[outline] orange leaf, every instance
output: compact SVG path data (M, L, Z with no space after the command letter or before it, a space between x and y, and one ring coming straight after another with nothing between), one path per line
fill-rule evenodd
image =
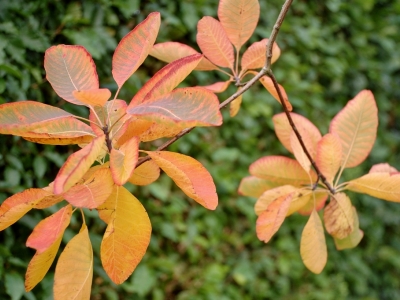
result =
M295 113L290 113L291 117L299 132L301 135L309 134L312 143L310 145L306 145L307 149L316 149L317 143L321 138L321 134L316 126L306 118L302 116ZM278 138L282 144L289 152L293 153L293 150L291 146L290 137L293 130L288 121L285 113L282 113L274 115L273 120L274 124L275 132Z
M250 174L254 176L274 182L283 185L287 184L299 187L302 185L309 185L311 181L315 181L317 177L314 171L310 169L311 179L310 176L301 166L296 160L281 156L268 156L259 159L250 165L249 170Z
M262 84L275 99L280 103L281 103L278 92L277 91L274 85L272 80L268 76L264 76L259 79L259 80ZM288 97L285 90L284 89L279 83L278 85L281 92L282 97L285 103L288 110L288 111L292 111L292 106L288 99ZM248 72L253 74L255 73L253 72Z
M190 87L188 88L180 88L156 98L133 107L127 110L128 113L135 116L140 116L144 119L160 123L163 123L167 119L171 120L175 123L179 123L182 127L205 126L217 126L222 124L222 116L219 109L219 102L215 94L205 89L197 87Z
M71 205L67 205L52 215L39 222L29 237L26 243L26 246L37 250L37 251L28 266L25 278L25 287L26 291L30 291L42 280L49 269L56 255L61 242L64 231L69 224L72 213L72 209Z
M218 8L218 17L230 41L235 47L238 52L243 44L251 37L257 25L260 13L260 9L258 0L220 0Z
M246 71L245 70L262 68L266 62L266 54L268 39L264 39L260 41L253 43L243 54L241 61L242 73ZM279 58L281 51L277 44L274 42L272 49L272 56L271 63L273 63Z
M140 140L145 142L154 140L165 137L173 137L177 135L178 133L187 128L184 122L179 122L177 123L172 120L168 119L164 119L161 123L153 123L149 129L140 135Z
M199 63L202 58L202 54L195 54L190 56L179 59L167 65L157 72L150 80L146 82L140 90L136 93L128 107L130 109L139 104L149 100L169 93L190 74Z
M293 151L295 158L306 172L309 172L311 167L311 163L307 156L296 135L294 131L291 132L290 139L291 147ZM311 137L310 137L308 133L304 133L302 136L302 140L304 143L311 157L315 156L316 149L307 147L308 146L312 145Z
M313 196L313 191L308 190L298 189L293 195L292 199L287 215L288 216L296 212L299 212L310 200Z
M264 212L272 202L273 202L278 198L282 197L283 196L289 196L289 194L293 194L290 196L293 197L298 188L288 185L284 185L266 191L258 198L255 204L255 212L258 216Z
M89 144L80 150L69 156L67 160L59 171L56 178L54 182L54 194L60 194L66 191L79 181L82 177L89 169L96 159L102 150L103 145L105 141L105 134L96 138Z
M118 185L122 185L126 183L131 176L135 168L138 159L139 151L139 137L133 137L122 145L119 149L113 148L110 155L110 167L112 175L113 181Z
M101 245L101 260L104 268L108 275L114 283L119 284L125 281L132 273L144 255L149 244L151 232L151 224L146 211L140 202L127 190L121 186L115 186L112 194L103 205L98 208L99 214L104 210L108 224Z
M232 46L225 31L220 22L213 18L208 16L201 19L198 23L197 28L198 31L197 36L197 42L204 55L213 63L218 66L223 67L229 68L233 70L234 60L234 51Z
M234 100L230 103L230 116L232 117L236 116L240 109L242 101L243 94L242 94L239 96ZM239 87L238 92L240 89Z
M147 151L147 153L154 161L181 189L186 195L208 209L213 210L217 207L218 201L218 197L216 193L216 189L212 178L208 171L203 167L201 163L191 157L178 153L163 151Z
M270 203L265 211L259 215L256 224L256 230L258 239L267 243L272 237L279 229L285 219L292 198L292 194L280 196Z
M111 93L109 89L104 88L102 89L85 90L79 91L73 91L73 95L76 99L85 104L91 106L95 106L97 105L103 107L107 101L111 97Z
M337 249L337 250L341 250L353 248L357 246L361 240L364 234L362 230L359 229L359 221L357 213L355 208L353 205L352 210L354 223L353 224L353 231L346 237L342 239L334 238L335 245Z
M327 201L328 196L327 192L323 190L324 191L314 191L312 194L312 198L311 196L307 203L298 210L299 214L304 215L310 215L314 209L315 210L318 211L322 209L325 205L326 199Z
M300 251L302 259L306 267L312 272L316 274L321 273L325 266L327 261L327 249L323 227L320 219L317 212L313 210L309 219L302 233L301 241L300 246Z
M112 74L119 88L121 88L125 82L140 66L148 55L157 37L161 21L159 12L154 12L149 14L147 18L139 24L122 39L115 50L112 61Z
M8 198L1 204L0 209L0 231L1 231L18 221L22 217L33 208L35 204L47 196L52 194L42 189L32 188L16 194Z
M342 144L342 165L347 168L354 167L358 165L366 159L372 148L376 138L378 123L378 113L376 103L372 91L364 90L357 94L355 98L349 101L345 107L339 112L331 122L329 131L338 135Z
M84 223L80 231L80 232L69 241L64 250L59 257L55 271L54 282L54 300L71 299L90 299L91 287L93 275L93 252L91 243L89 238L88 229Z
M376 172L383 173L397 173L398 171L397 169L393 167L386 163L379 163L381 164L376 164L372 166L369 172L370 173L378 173Z
M352 204L349 198L346 194L342 193L338 193L330 197L331 199L330 203L325 207L324 212L324 219L325 227L328 233L338 239L342 239L348 236L354 229L353 224L354 224Z
M151 161L147 161L135 169L132 175L129 179L128 181L133 184L136 185L142 186L151 184L153 182L159 178L160 173L160 169L156 163L154 161L150 160Z
M350 181L346 187L348 190L360 193L364 193L377 198L389 201L396 202L400 202L400 173L393 174L387 173L378 172L376 173L370 173L363 176L354 180Z
M228 87L232 81L230 80L222 82L217 82L213 84L205 86L201 86L206 89L212 91L214 93L221 93L225 91Z
M317 148L316 159L316 163L323 175L327 178L328 182L332 184L334 178L340 167L342 160L342 147L340 139L337 135L329 133L322 137L322 138L318 143Z
M199 54L196 50L189 46L181 43L175 42L166 42L160 43L154 45L149 54L150 55L162 61L169 63L178 59L195 54ZM212 70L216 70L219 68L213 64L207 59L204 56L200 62L194 70L200 70L205 71Z
M35 203L33 207L36 209L42 209L47 208L56 204L64 200L64 196L62 194L60 195L55 195L53 194L54 186L54 182L52 182L46 187L42 189L48 192L48 195L36 202Z
M261 196L261 194L267 190L271 189L278 186L279 184L263 179L258 178L253 176L249 176L242 179L239 186L238 192L242 195L259 198L257 197Z
M73 96L73 91L78 90L84 90L99 89L99 82L95 64L91 56L84 47L80 46L62 45L57 46L53 46L46 50L45 54L44 65L46 72L46 77L57 94L59 96L65 100L74 104L81 105L85 104L78 100Z
M123 144L132 138L136 136L139 136L144 133L151 128L154 123L152 121L141 119L137 117L130 117L127 123L126 129L121 131L121 134L117 134L117 142L115 146L119 147L119 146Z

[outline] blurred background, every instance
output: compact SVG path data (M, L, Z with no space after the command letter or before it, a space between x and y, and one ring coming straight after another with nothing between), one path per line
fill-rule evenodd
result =
M214 178L219 196L219 207L214 211L208 211L187 198L165 174L155 183L143 188L128 186L148 211L153 227L152 239L147 253L133 275L121 286L113 284L103 270L99 258L99 249L105 226L94 211L86 213L95 255L92 299L391 299L400 299L400 205L355 194L349 194L360 216L360 226L365 235L359 246L353 250L337 251L331 238L327 235L328 263L321 275L314 275L306 269L301 260L299 251L300 235L307 220L305 216L294 215L287 219L275 237L267 244L260 242L255 233L254 199L237 195L240 179L248 175L248 165L264 155L289 155L274 135L271 116L282 111L278 104L260 84L245 93L242 108L236 118L230 118L228 110L224 110L224 123L221 128L198 128L168 148L195 157L205 165ZM369 158L361 166L345 171L344 180L363 175L374 163L387 162L399 169L400 153L400 87L400 1L379 0L294 1L277 39L283 54L273 67L279 82L285 87L295 111L311 119L325 134L333 116L362 89L372 89L379 109L379 129L377 141ZM75 114L87 116L86 108L70 105L55 95L45 77L43 66L44 51L53 44L77 44L85 46L96 62L101 85L115 91L116 86L111 76L111 56L120 39L153 11L161 11L162 23L157 42L177 41L196 47L196 23L205 15L216 17L218 2L209 0L168 1L108 0L59 1L55 0L0 1L0 103L29 99L55 105ZM67 156L77 150L76 146L47 146L30 143L18 137L1 135L0 140L0 203L9 196L30 187L43 187L53 180ZM24 293L23 283L25 270L35 251L25 247L26 239L38 221L58 209L54 207L43 211L32 211L11 227L0 233L0 299L52 299L54 264L45 279L30 293ZM120 98L129 101L137 91L164 64L150 57L123 87ZM268 37L284 0L261 0L261 17L257 28L249 43ZM228 79L219 73L196 71L187 78L186 85L205 85ZM82 220L74 215L71 225L67 230L61 248L79 230ZM219 97L222 102L236 90L233 86ZM158 143L146 146L152 150Z

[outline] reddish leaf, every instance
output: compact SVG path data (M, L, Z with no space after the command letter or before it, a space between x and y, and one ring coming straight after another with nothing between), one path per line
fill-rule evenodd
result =
M98 76L96 71L96 67L90 55L83 46L59 45L57 46L53 46L46 51L45 54L44 67L46 71L46 77L57 94L66 101L79 105L83 105L85 104L78 100L73 96L73 91L98 89L99 85Z
M259 80L262 84L275 99L280 103L281 103L278 92L277 91L271 79L267 76L264 76L259 79ZM281 92L282 97L285 103L288 110L291 111L292 111L292 106L288 99L288 97L284 89L281 85L278 84L279 88ZM249 73L253 73L255 72L251 72Z
M154 161L182 190L186 195L208 209L213 210L217 207L218 199L215 186L212 178L208 171L203 167L201 163L191 157L178 153L163 151L147 151L147 153Z
M380 164L376 164L372 166L369 172L370 173L389 173L393 174L398 172L399 171L395 168L386 163L382 163Z
M213 84L207 86L203 86L203 88L207 88L205 89L212 91L214 93L221 93L225 91L228 87L232 81L230 80L223 82L217 82Z
M59 171L56 178L54 182L54 194L60 194L66 191L79 181L82 177L89 169L96 159L101 151L105 141L105 136L103 135L96 138L89 144L80 150L69 156L67 160Z
M336 174L341 166L342 160L342 147L340 139L337 135L328 133L319 141L317 146L316 163L321 172L327 178L328 182L332 183Z
M272 203L279 198L283 196L287 197L290 193L292 199L295 194L295 193L298 189L298 188L288 185L284 185L266 191L258 198L256 203L255 206L255 212L258 216L264 212L269 206Z
M160 70L148 81L143 86L135 95L132 100L128 107L129 109L141 103L168 93L170 92L190 74L198 64L202 58L202 54L195 54L190 56L174 61L164 67Z
M363 162L370 152L372 148L376 138L378 123L378 113L376 103L372 91L364 90L357 94L355 98L349 101L345 107L340 111L332 121L330 125L330 132L337 134L340 138L342 145L342 165L347 168L354 167Z
M104 106L107 101L111 97L111 93L109 89L108 89L103 88L103 89L86 90L78 91L73 91L73 95L76 99L85 104L91 106Z
M331 199L330 203L325 207L324 212L324 221L325 227L328 233L336 238L341 239L345 238L352 232L354 228L353 226L354 222L353 215L353 210L351 202L349 198L346 194L342 193L338 193L330 197Z
M121 186L115 186L114 191L104 204L98 208L100 217L105 218L108 224L101 245L101 260L104 268L108 275L114 283L119 284L125 281L132 273L144 255L149 244L151 232L151 224L146 211L140 202L127 190Z
M140 66L148 55L157 37L161 21L159 12L153 12L142 22L138 25L121 40L116 49L112 61L112 72L114 79L120 89L124 83Z
M112 148L110 156L110 167L112 175L114 182L118 185L122 185L126 183L131 176L135 168L138 159L139 141L139 137L133 137L122 145L119 149Z
M235 47L238 52L243 44L251 37L257 25L260 13L260 9L258 0L222 0L219 2L218 13L218 17L230 41Z
M54 187L54 183L52 182L46 187L42 189L48 192L48 195L43 198L37 202L35 202L34 207L36 209L42 209L47 208L56 204L64 200L64 199L63 195L54 195L53 193Z
M129 179L128 181L133 184L141 186L150 184L159 178L160 173L160 169L156 163L152 160L148 161L147 161L135 169L132 175Z
M261 194L267 190L277 187L279 184L267 180L252 176L249 176L242 179L239 186L238 192L243 195L257 198L262 195Z
M233 70L234 60L234 51L232 46L225 31L220 22L211 17L207 16L201 19L198 23L197 28L198 31L197 36L197 42L204 55L213 63L218 66L223 67L229 68Z
M266 55L267 45L268 39L264 39L260 41L253 43L243 54L241 61L242 73L246 70L253 69L257 69L261 68L265 65L266 61ZM274 42L272 50L272 56L271 63L273 63L279 58L281 51L277 44Z

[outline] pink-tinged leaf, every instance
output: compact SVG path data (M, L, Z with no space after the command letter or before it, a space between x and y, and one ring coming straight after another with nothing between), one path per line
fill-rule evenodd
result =
M120 284L126 280L132 273L144 255L150 242L151 230L151 224L146 211L140 202L127 190L121 186L115 186L114 191L104 204L98 208L100 217L103 210L103 218L106 218L108 225L101 244L101 259L103 267L108 275L114 283Z
M280 185L278 184L267 180L252 176L248 176L248 177L243 178L240 183L238 191L241 195L253 197L257 198L261 196L264 192L268 190L276 187Z
M243 54L241 62L242 72L245 72L245 70L262 68L266 62L266 54L268 39L264 39L260 41L253 43ZM281 51L277 44L274 42L272 49L272 56L271 63L273 63L279 58Z
M42 209L50 207L64 200L64 199L63 195L54 195L53 193L54 187L53 182L46 187L42 189L48 192L48 195L41 199L37 202L36 201L33 207L33 208L38 209Z
M317 145L317 151L315 161L318 167L322 173L326 178L328 182L332 184L333 180L341 165L342 159L342 145L339 137L334 134L329 133L324 135Z
M148 161L147 161L135 169L132 175L129 179L128 181L133 184L136 185L143 186L148 185L152 183L158 179L160 174L160 169L156 163L152 160Z
M275 99L280 103L281 103L278 92L277 91L274 85L272 80L268 76L264 76L259 79L259 80L262 84ZM278 85L281 92L282 97L285 103L288 110L288 111L292 111L292 106L288 99L288 97L285 90L284 89L279 83Z
M130 118L127 123L126 129L116 136L117 141L115 145L116 146L118 147L126 142L132 138L136 136L140 136L151 128L154 123L152 121L141 119L137 117L130 117Z
M1 231L18 221L22 217L33 208L35 204L47 196L52 194L42 189L32 188L16 194L8 198L1 204L0 209L0 231Z
M56 255L62 239L62 237L66 228L69 224L72 213L72 209L71 205L67 205L54 214L39 222L26 242L26 246L37 250L36 253L30 262L28 266L25 278L25 287L26 291L30 291L42 280L49 269Z
M312 123L306 118L302 116L295 113L290 113L294 123L299 131L300 135L307 134L310 136L312 142L311 145L307 145L307 149L316 149L318 141L321 139L321 134L316 126ZM274 115L273 120L276 134L278 138L282 144L289 152L294 153L291 146L290 137L293 130L288 121L285 113L282 113Z
M116 184L121 186L126 183L131 176L135 168L138 159L139 151L139 142L140 142L138 137L133 137L122 145L119 149L112 148L110 156L110 167L113 179Z
M291 147L293 151L293 153L296 159L302 167L306 172L309 172L311 167L311 163L307 156L296 135L294 131L291 132L290 139ZM316 150L315 148L308 148L307 146L311 145L312 144L311 137L307 134L309 133L304 133L306 134L302 135L302 140L304 143L310 155L314 158Z
M189 46L178 42L166 42L160 43L154 45L149 54L150 55L162 61L169 63L181 58L189 56L195 54L199 54L196 50ZM219 68L213 64L207 59L204 56L195 69L196 70L208 71L209 70L216 70Z
M125 82L140 66L148 55L155 42L160 26L161 21L159 12L154 12L149 14L147 18L139 24L122 39L118 45L113 56L112 63L112 74L119 88L121 88Z
M54 46L45 51L44 67L46 71L46 77L57 94L59 96L65 100L74 104L81 105L85 104L78 100L73 95L73 91L99 89L99 82L95 64L91 56L84 47L80 46L62 45Z
M195 54L190 56L182 58L171 63L167 65L160 70L148 81L147 81L134 97L128 107L129 109L139 104L166 94L170 92L188 76L194 69L199 63L202 58L202 54Z
M236 116L240 109L242 101L243 95L244 94L241 94L234 100L230 103L230 116L232 117ZM240 89L239 87L238 92Z
M271 202L268 206L266 210L260 214L257 220L256 225L256 231L258 239L266 243L271 239L273 235L277 232L285 219L288 210L291 202L292 196L291 194L287 195L283 195Z
M213 18L208 16L201 19L198 23L197 28L197 42L204 55L214 64L220 67L224 67L229 68L233 70L234 60L234 50L232 45L225 31L220 22Z
M79 233L70 240L59 257L55 271L54 280L54 300L75 299L88 299L90 298L93 273L93 251L86 225L84 224Z
M224 30L230 41L235 47L238 52L243 44L251 37L257 25L260 13L260 8L258 0L220 0L218 8L218 17Z
M314 191L308 202L298 210L299 214L307 216L311 214L313 210L319 211L320 210L325 206L325 203L328 198L328 195L326 191Z
M331 122L329 131L338 135L342 144L342 165L347 168L355 167L365 160L372 148L376 138L378 123L378 113L376 103L372 91L364 90L357 94L355 98L349 101L345 107L339 112Z
M353 205L352 209L353 215L354 224L353 222L353 231L346 237L342 239L334 238L335 245L338 251L339 250L350 249L356 247L359 243L363 237L364 234L362 230L359 229L359 221L357 213L355 208Z
M260 215L267 209L269 205L275 201L277 199L283 196L287 197L290 193L292 198L298 189L298 188L288 185L284 185L266 191L258 198L254 208L255 210L256 215Z
M205 88L208 90L212 91L214 93L221 93L225 91L228 87L232 81L230 80L222 82L217 82L213 84L205 86L202 87Z
M77 91L73 91L73 95L76 99L85 104L91 106L104 106L107 101L111 97L111 93L109 89L104 88L102 89L87 90Z
M300 246L300 252L303 262L308 269L312 272L316 274L321 273L325 266L327 261L327 249L324 232L323 228L322 223L317 212L313 210L309 219L302 233L301 241Z
M374 197L385 200L395 202L400 202L400 173L393 174L387 173L375 172L377 173L370 173L349 182L345 189L352 191L367 194Z
M114 182L112 178L110 168L99 168L90 175L82 184L78 184L70 188L67 192L63 194L64 197L68 202L76 207L79 207L92 209L97 207L105 202L112 192L114 186Z
M254 176L274 182L283 185L291 185L297 187L304 185L308 185L316 180L317 176L313 170L310 170L310 175L306 172L296 160L281 156L268 156L259 159L250 165L249 170L250 174Z
M105 134L96 138L89 144L80 150L69 156L67 160L61 168L58 173L56 178L54 182L54 194L60 194L65 192L69 189L81 179L83 175L87 172L98 156L102 150L103 145L105 141Z
M370 173L397 173L398 171L397 169L391 166L387 163L379 163L381 164L376 164L372 166L369 172Z
M330 197L332 198L329 203L324 210L324 222L327 232L335 238L342 239L346 237L353 231L354 227L353 210L351 202L348 196L344 193L338 193Z
M215 185L211 176L201 163L191 157L177 153L165 151L147 151L147 153L154 161L178 186L186 195L208 209L213 210L218 206L218 198Z
M217 126L222 124L222 116L219 109L219 101L215 94L205 89L196 87L195 87L177 89L169 93L138 105L127 110L128 113L135 116L140 116L147 120L159 123L163 123L167 119L179 124L183 127L204 126Z

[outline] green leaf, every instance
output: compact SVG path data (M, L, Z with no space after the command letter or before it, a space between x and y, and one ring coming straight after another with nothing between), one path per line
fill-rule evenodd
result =
M18 274L13 272L11 273L6 273L5 276L5 284L6 292L11 298L11 300L19 300L25 292L24 281L22 277Z
M47 160L42 156L36 156L33 161L33 166L34 172L36 177L40 179L43 178L44 175L47 169Z

